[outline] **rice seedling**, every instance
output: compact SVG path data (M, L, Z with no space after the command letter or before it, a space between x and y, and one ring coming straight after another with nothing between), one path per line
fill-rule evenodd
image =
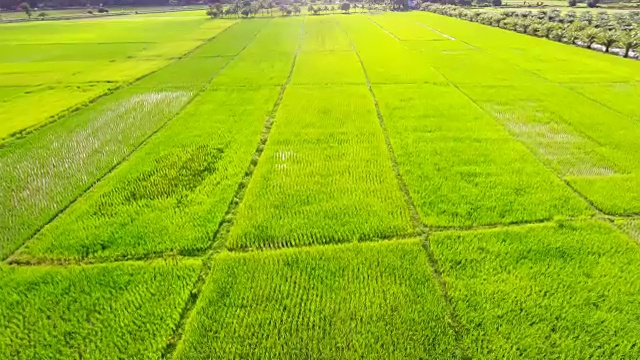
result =
M149 358L159 358L169 337L180 317L181 310L188 298L201 266L200 261L190 260L177 262L122 263L107 265L58 267L0 267L0 358L9 359L79 358L88 359Z
M453 304L454 310L463 326L463 344L472 358L595 358L608 359L637 358L640 354L638 343L640 304L637 300L640 284L637 274L640 269L640 250L637 244L607 224L593 221L548 224L471 232L447 232L432 234L431 239L434 253L440 264Z
M302 249L243 253L222 253L216 256L202 296L187 324L184 338L177 348L175 359L246 358L424 358L442 359L457 358L453 332L447 323L446 311L437 285L432 277L428 260L418 240L363 244L352 244Z
M137 257L167 252L194 253L201 252L209 246L258 143L265 119L278 95L279 87L253 89L247 88L213 89L205 92L192 103L174 120L126 162L42 231L19 252L12 257L11 261L24 261Z
M374 85L374 90L382 112L397 159L399 168L423 220L428 224L436 226L464 226L527 222L551 219L557 216L577 216L589 214L588 207L559 180L542 166L524 147L514 140L491 118L453 87L432 85Z
M227 243L228 248L250 248L279 247L346 242L403 235L412 231L408 209L394 174L370 94L365 86L335 86L318 88L290 86L286 91L266 147L241 204Z

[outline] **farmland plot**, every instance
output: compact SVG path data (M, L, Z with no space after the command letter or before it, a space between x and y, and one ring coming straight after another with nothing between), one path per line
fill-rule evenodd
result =
M33 91L24 94L13 103L0 105L3 114L0 118L0 140L14 133L26 130L35 125L61 117L67 109L84 105L87 101L97 97L110 87L133 81L170 63L174 58L182 56L234 23L227 20L211 23L195 18L171 22L147 20L143 22L123 19L116 21L65 22L47 26L44 32L41 25L31 23L5 25L0 36L0 45L3 49L0 59L0 87L19 86L41 86L48 91ZM161 39L158 33L149 33L151 28L161 27L182 30ZM136 41L130 37L142 34L144 38ZM32 43L33 39L49 43ZM96 82L108 83L112 85L93 84ZM25 34L34 36L25 39ZM97 31L102 31L96 39Z
M256 36L254 43L241 53L233 63L218 77L213 82L213 86L249 86L280 85L284 83L290 72L292 59L298 47L302 26L302 18L288 19L277 18L270 21L268 26Z
M277 87L253 89L214 89L206 91L145 146L55 221L44 229L20 252L12 257L13 261L41 259L58 260L84 258L139 257L146 255L175 251L190 253L201 251L208 247L258 143L266 115L271 109L279 91Z
M294 246L354 241L403 235L412 231L407 208L392 169L370 96L365 86L343 86L313 88L290 86L286 92L267 145L239 210L227 246L231 248L254 248Z
M81 86L69 86L47 87L32 90L25 93L0 103L0 141L15 134L12 133L26 130L31 127L40 125L48 120L53 116L88 101L105 92L109 89L109 84L93 84ZM35 107L34 104L41 104Z
M640 308L637 295L640 290L640 279L636 276L640 268L640 251L639 246L607 224L588 221L529 226L506 229L468 232L445 232L432 235L433 248L447 282L455 311L464 327L463 345L473 358L596 358L607 359L640 357L638 339Z
M460 40L477 49L495 56L495 62L524 69L553 82L566 83L627 82L640 80L640 63L596 52L586 51L579 48L530 36L526 36L513 32L425 12L412 12L409 17L420 23ZM393 14L399 22L404 20L397 15Z
M586 205L530 155L525 148L512 139L502 128L453 87L429 85L373 85L398 162L401 173L424 220L428 225L443 226L462 226L525 222L551 219L557 216L577 216L589 213Z
M88 359L146 358L159 358L172 331L179 319L181 310L197 277L200 266L200 261L190 260L171 264L162 262L60 267L0 267L0 357L7 359L83 358Z
M456 354L453 332L447 325L445 308L434 279L430 277L430 268L425 254L418 240L365 244L351 244L300 249L244 253L223 253L215 257L210 276L203 295L187 325L184 342L177 348L176 359L247 358L436 358L440 359L455 358Z
M411 50L391 34L386 31L366 18L358 16L340 18L340 22L351 40L355 49L364 63L369 78L372 83L423 83L446 84L446 80L431 68L426 66L415 66L424 62L424 55Z
M177 113L202 87L195 86L177 89L170 88L184 84L181 78L164 83L159 89L132 86L102 99L91 106L36 133L23 141L16 141L6 148L0 150L0 174L5 181L0 186L0 257L4 258L15 250L40 227L124 158ZM200 76L212 76L218 72L221 64L212 60L212 67ZM254 40L253 36L238 40L248 43Z
M640 136L640 123L632 118L623 115L557 85L548 84L536 86L540 91L535 93L521 87L500 87L492 88L464 86L465 91L491 113L536 153L541 160L545 162L604 212L614 215L640 213L640 194L638 190L640 169L637 159L640 155L638 144Z
M25 114L25 126L41 120L35 115L48 110L57 121L7 141L0 148L0 256L0 354L0 358L302 358L479 358L589 358L600 359L639 358L640 271L640 166L637 94L639 63L440 16L413 12L209 20L201 13L139 16L72 22L33 22L3 27L0 36L0 105L13 104L6 113ZM84 90L92 87L110 92L79 111L58 118L52 106L14 106L39 93L66 101L60 89Z

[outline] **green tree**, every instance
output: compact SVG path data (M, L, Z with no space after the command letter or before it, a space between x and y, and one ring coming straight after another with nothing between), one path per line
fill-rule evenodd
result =
M605 52L609 52L610 48L617 43L618 39L618 34L614 31L601 31L596 40L600 44L605 47Z
M623 56L626 58L628 57L630 52L639 48L640 46L640 34L633 34L628 31L624 31L620 30L618 34L617 44L624 48L624 52Z
M600 36L600 32L598 29L594 28L588 28L580 33L580 40L587 48L591 48L591 46L595 43L596 39Z
M28 18L31 18L32 14L32 9L30 5L26 2L24 2L19 5L19 8L26 14Z

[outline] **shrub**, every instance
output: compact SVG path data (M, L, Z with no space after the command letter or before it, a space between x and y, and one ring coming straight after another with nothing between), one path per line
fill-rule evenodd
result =
M103 7L101 7L97 9L98 13L109 13L109 10Z
M568 0L568 6L573 7L575 7L577 4L577 0Z

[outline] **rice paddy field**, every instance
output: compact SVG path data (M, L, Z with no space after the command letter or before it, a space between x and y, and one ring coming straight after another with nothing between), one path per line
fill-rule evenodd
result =
M198 11L68 21L0 24L0 359L640 359L640 62L634 61L430 13L374 13L210 19Z

